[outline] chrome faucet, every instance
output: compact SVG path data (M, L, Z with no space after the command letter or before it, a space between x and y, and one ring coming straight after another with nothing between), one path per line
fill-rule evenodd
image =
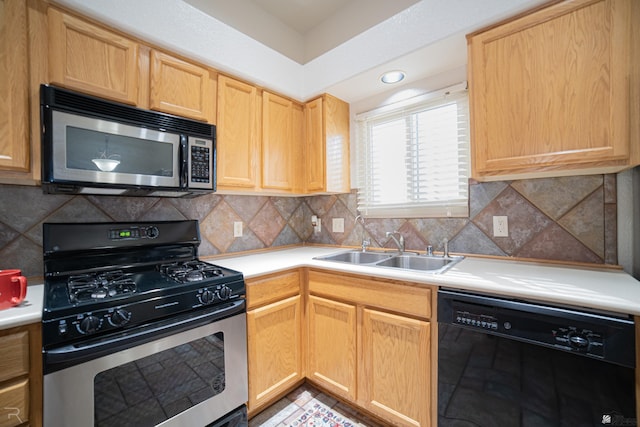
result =
M371 243L370 240L365 238L366 234L367 234L366 230L365 219L362 215L357 215L355 219L356 224L359 220L362 225L362 229L361 246L362 252L366 252L367 248Z
M405 245L404 238L398 231L395 231L391 232L386 232L386 236L388 237L387 243L389 239L392 239L398 248L399 253L401 254L403 253L405 249ZM399 235L399 239L395 237Z
M448 258L449 256L448 243L448 239L446 238L444 238L443 243L443 256L444 258Z

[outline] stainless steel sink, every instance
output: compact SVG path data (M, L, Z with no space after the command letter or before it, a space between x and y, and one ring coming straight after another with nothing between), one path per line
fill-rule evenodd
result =
M332 261L355 264L365 264L370 266L394 268L408 270L412 270L434 274L442 273L464 258L461 256L447 256L449 257L419 255L414 253L406 254L371 252L363 252L354 250L326 256L316 257L315 259L327 261Z
M456 263L460 261L463 257L447 257L429 256L407 255L399 255L376 263L377 266L384 267L389 267L401 269L416 270L433 273L440 273L451 267Z
M349 263L356 264L370 264L385 260L393 256L393 254L387 253L366 252L358 251L349 251L332 255L320 257L316 257L316 259Z

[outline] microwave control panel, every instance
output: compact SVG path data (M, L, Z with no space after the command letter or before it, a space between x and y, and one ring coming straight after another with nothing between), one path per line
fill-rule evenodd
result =
M205 139L201 138L189 137L188 142L189 180L188 187L193 188L212 189L213 154L213 144L212 140Z

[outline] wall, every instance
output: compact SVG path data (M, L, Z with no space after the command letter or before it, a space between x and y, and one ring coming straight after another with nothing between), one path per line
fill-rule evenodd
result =
M191 199L175 199L53 195L43 194L40 188L6 185L0 185L0 269L19 268L28 276L42 276L42 222L148 221L194 219L200 220L202 242L199 254L203 256L306 243L357 246L361 243L362 227L354 222L357 211L356 193L298 198L218 195L214 194ZM617 264L616 209L616 175L592 176L486 183L470 182L470 218L412 219L370 219L366 221L366 229L374 247L392 247L386 241L385 231L399 230L405 237L407 249L423 250L429 244L439 251L444 237L450 241L450 251L454 252L613 264ZM505 238L492 237L492 215L508 215L510 236ZM322 232L313 235L310 218L314 213L322 219ZM332 233L332 218L345 218L344 233ZM233 221L244 222L243 237L233 238Z

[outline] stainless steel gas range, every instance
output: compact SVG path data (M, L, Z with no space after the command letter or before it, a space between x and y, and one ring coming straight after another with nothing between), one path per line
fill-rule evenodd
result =
M148 223L43 224L45 287L43 318L44 426L237 426L246 425L247 375L245 282L241 273L200 261L197 252L200 241L198 221L169 221Z

